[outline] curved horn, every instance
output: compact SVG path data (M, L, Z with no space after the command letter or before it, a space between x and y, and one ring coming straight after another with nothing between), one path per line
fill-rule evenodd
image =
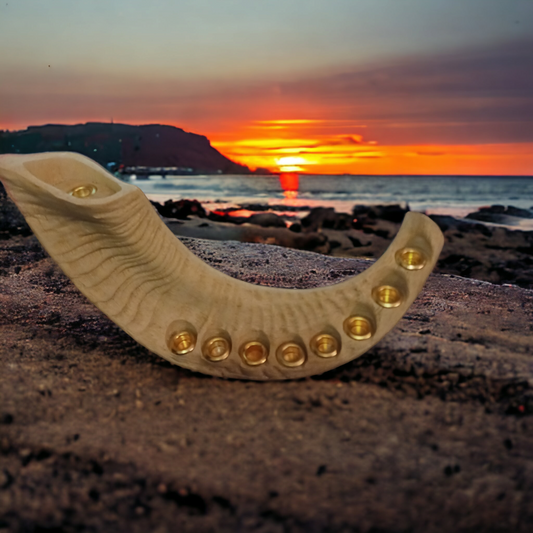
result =
M258 286L234 279L210 267L186 248L167 228L142 192L136 187L116 179L92 160L74 153L47 153L43 154L0 156L0 176L9 194L46 250L84 295L136 341L172 363L200 372L217 376L258 380L299 378L327 371L358 357L381 339L401 318L421 290L437 259L443 244L443 236L437 225L424 215L410 212L393 242L381 258L363 273L335 285L312 289L286 289Z

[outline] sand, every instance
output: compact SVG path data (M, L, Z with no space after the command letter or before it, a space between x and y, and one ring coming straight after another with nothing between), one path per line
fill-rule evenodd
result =
M139 346L90 304L58 269L4 200L4 239L0 243L0 531L19 532L340 532L529 532L533 527L533 296L532 290L441 274L431 274L426 287L397 327L371 351L357 360L323 376L298 381L258 383L210 378L175 367ZM289 287L308 287L334 283L369 266L368 260L336 257L266 245L184 238L184 243L207 262L233 276L255 283Z

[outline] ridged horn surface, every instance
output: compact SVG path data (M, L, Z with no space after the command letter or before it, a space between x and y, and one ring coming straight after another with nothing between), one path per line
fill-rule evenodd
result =
M419 213L408 213L394 241L380 259L364 272L339 284L313 289L283 289L253 285L230 277L212 268L188 250L164 224L143 193L136 187L116 179L92 160L74 153L48 153L42 154L0 156L0 178L42 245L84 295L136 341L172 363L189 369L216 376L258 380L299 378L325 372L360 356L381 339L401 318L421 290L437 259L443 244L443 234L432 220Z

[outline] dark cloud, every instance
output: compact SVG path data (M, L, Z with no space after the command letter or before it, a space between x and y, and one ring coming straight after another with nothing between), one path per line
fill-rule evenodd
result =
M423 57L363 70L358 70L285 85L280 89L284 92L296 92L300 94L319 94L324 97L367 96L405 97L410 98L417 96L458 96L473 95L478 98L499 96L533 98L533 38L490 48L429 57Z
M208 84L184 77L179 79L147 77L141 73L129 76L47 68L28 71L18 67L0 73L0 123L36 124L46 122L80 122L86 120L114 120L134 123L153 122L172 123L198 132L229 131L237 125L260 120L295 119L317 119L315 123L298 126L298 131L308 139L319 139L319 145L307 144L304 149L313 150L328 143L334 144L357 145L361 140L359 134L382 145L480 144L533 142L533 37L488 47L430 56L419 56L321 76L310 74L297 80L285 81L274 79L250 82L233 80L220 84Z
M342 118L367 121L372 132L403 128L408 136L421 127L432 137L429 142L440 141L428 129L440 130L440 136L450 140L457 136L459 141L482 142L513 142L533 140L533 37L489 48L463 51L431 57L420 57L365 69L349 71L324 77L295 81L281 86L282 93L288 97L307 99L342 109ZM397 132L392 134L389 130L389 137L405 137ZM421 131L417 135L419 143Z

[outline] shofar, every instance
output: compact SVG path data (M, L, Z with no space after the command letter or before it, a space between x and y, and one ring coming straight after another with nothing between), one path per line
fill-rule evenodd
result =
M421 290L436 262L443 245L443 236L436 224L423 214L408 212L396 238L380 259L363 273L335 285L312 289L281 289L254 285L234 279L210 267L188 250L166 227L143 193L136 187L116 179L92 160L74 153L47 153L41 154L0 156L0 178L43 246L84 295L136 341L172 363L200 372L217 376L258 380L299 378L327 371L358 357L381 339L401 318Z

